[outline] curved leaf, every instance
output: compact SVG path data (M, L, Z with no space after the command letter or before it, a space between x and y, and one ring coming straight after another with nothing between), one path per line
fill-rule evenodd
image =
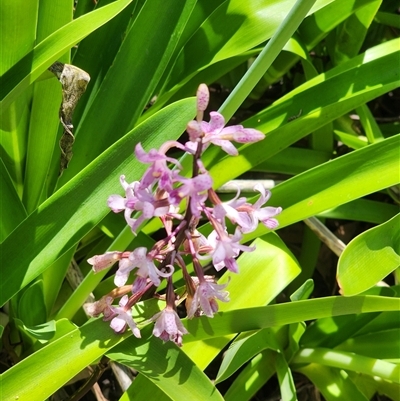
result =
M380 359L371 358L348 352L334 350L322 348L304 348L296 355L292 361L293 364L316 363L347 370L354 371L372 376L377 376L395 383L400 383L400 366Z
M122 192L118 178L122 174L126 174L129 181L137 180L146 168L133 157L133 149L136 142L141 141L145 148L159 147L166 139L177 138L182 132L195 113L195 99L186 99L164 109L127 134L54 194L24 221L1 245L0 265L8 265L8 270L0 284L0 304L4 304L12 296L46 269L52 263L73 246L101 220L109 211L106 201L110 194ZM20 245L24 243L24 252L20 251Z
M105 351L124 339L121 335L114 334L110 327L100 320L93 321L82 327L71 331L18 363L1 375L0 380L2 384L2 398L6 400L17 399L21 401L43 401L87 366L103 355ZM22 387L21 382L25 383Z
M355 353L373 358L377 358L391 360L400 360L400 328L396 328L394 329L384 330L364 335L359 335L353 338L349 338L344 342L335 348L338 350Z
M7 237L14 228L26 218L27 214L25 209L17 193L2 159L0 157L0 187L2 192L1 199L1 209L9 213L2 213L0 225L0 243Z
M49 396L79 372L106 352L113 348L113 353L123 353L135 358L140 365L146 359L143 351L148 350L148 343L152 327L147 325L142 331L142 338L138 339L132 336L130 332L120 335L115 334L106 323L99 319L89 321L83 326L72 331L23 360L8 370L0 376L2 387L2 395L4 399L14 399L17 395L20 401L41 401ZM251 330L294 323L305 320L348 314L398 310L398 299L386 297L364 296L346 297L329 297L321 299L315 299L219 313L212 319L202 317L185 323L191 334L184 336L184 342L192 342L236 333ZM22 388L21 382L25 383Z
M223 397L208 378L181 349L171 342L164 343L157 338L153 336L142 345L133 349L122 345L107 353L109 358L123 364L131 367L147 377L170 398L175 401L185 401L189 400L198 401L217 400L222 401Z
M58 128L60 123L59 114L62 92L61 86L57 79L54 77L51 79L35 82L33 86L33 91L32 104L30 110L29 132L28 137L24 180L23 201L29 214L40 204L43 199L44 193L44 184L48 175L55 145L57 140ZM54 2L41 2L39 9L39 13L37 42L43 40L55 31L71 21L73 9L72 4L68 2L63 2L59 4ZM64 63L70 63L70 53L68 49L66 53L59 57L57 61Z
M185 322L186 326L190 333L184 339L185 343L216 337L220 337L228 334L268 327L283 325L326 317L373 312L387 310L394 311L399 309L399 299L379 296L355 296L350 298L340 297L328 297L267 306L226 312L221 312L211 320L203 317Z
M264 350L270 349L278 352L281 348L281 344L278 343L276 331L280 329L269 328L260 330L255 333L245 333L236 338L225 353L215 381L217 383L224 381L229 377L248 361Z
M227 157L224 153L213 150L205 154L204 161L207 167L211 165L210 172L215 175L214 186L218 187L229 180L235 178L249 169L259 164L310 133L364 103L400 86L400 81L396 61L399 57L400 39L396 39L370 49L365 53L337 67L306 82L283 97L262 112L247 120L243 124L248 127L256 128L267 134L262 142L248 146L241 147L239 155L235 158ZM303 109L300 117L292 121L288 121L292 115L298 115L299 109Z
M336 401L339 399L345 401L367 401L369 400L354 384L347 373L341 370L328 367L320 364L313 363L296 370L309 378L315 385L325 398L328 401Z
M248 365L246 365L236 378L224 396L226 401L243 401L251 400L256 393L270 378L275 372L275 365L274 361L276 357L277 353L271 350L265 350L252 359Z
M152 0L146 2L125 37L114 60L92 102L85 112L76 130L76 141L74 145L74 157L69 167L60 179L61 183L65 183L102 152L135 126L138 118L148 103L174 51L181 34L196 1L172 2L160 15L159 10L165 7L165 0Z
M338 274L337 279L343 295L349 296L358 294L370 288L400 266L400 213L388 221L361 234L352 240L346 247L339 259L338 266Z
M65 25L42 41L32 50L0 77L0 104L1 110L5 109L16 99L18 95L40 76L50 65L69 49L94 30L111 19L129 4L133 0L116 0L114 3L100 8L77 19Z

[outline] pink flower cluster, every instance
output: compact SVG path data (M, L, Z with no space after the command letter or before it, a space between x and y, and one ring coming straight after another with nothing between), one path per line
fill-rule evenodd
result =
M117 288L93 304L86 305L87 312L93 316L102 314L116 332L123 332L128 326L136 337L140 337L140 332L132 317L131 307L154 287L158 287L162 279L167 279L166 308L151 319L156 322L152 333L164 341L170 340L181 346L183 336L187 332L176 312L172 275L177 268L182 270L186 285L186 309L188 318L203 315L211 317L218 311L218 301L229 302L229 294L225 289L228 284L218 285L213 277L204 275L200 260L210 260L217 271L226 268L235 273L239 271L236 259L240 252L255 250L240 243L243 234L254 231L260 222L270 229L276 228L279 222L274 218L283 210L279 207L262 207L272 195L259 185L254 188L261 195L253 205L238 193L230 202L222 202L212 187L213 181L201 161L202 152L212 143L231 155L238 153L231 141L242 143L258 142L264 138L264 134L254 129L249 129L239 125L225 127L224 117L217 112L210 112L210 122L203 121L203 114L208 105L209 93L206 84L201 84L197 93L197 118L186 125L190 140L184 145L174 141L167 141L159 150L153 149L146 153L140 143L136 145L135 156L141 162L149 165L141 180L128 183L124 174L119 178L125 195L111 195L106 203L114 213L122 212L134 235L145 221L154 217L159 217L166 231L166 237L158 242L149 250L145 247L140 247L130 252L110 252L94 256L88 260L95 272L109 268L118 261L119 266L114 279ZM177 148L193 155L193 165L191 179L183 176L180 161L166 155L171 148ZM206 238L196 228L201 219L206 219L214 229ZM194 266L194 276L189 275L184 258L188 254ZM228 232L227 219L236 226L233 233ZM125 285L134 270L135 278L131 285ZM118 307L112 305L114 299L121 296ZM183 214L179 212L183 202L187 206Z

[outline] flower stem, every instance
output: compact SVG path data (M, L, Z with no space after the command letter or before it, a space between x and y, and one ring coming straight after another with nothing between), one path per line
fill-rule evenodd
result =
M298 0L288 14L260 54L220 108L219 112L224 115L225 119L229 120L248 96L279 54L285 45L295 32L312 7L316 0Z

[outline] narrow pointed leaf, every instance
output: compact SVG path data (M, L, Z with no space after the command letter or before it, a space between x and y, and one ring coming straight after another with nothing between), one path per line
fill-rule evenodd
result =
M166 139L177 138L183 131L195 112L195 99L187 99L164 109L133 130L112 146L79 174L60 189L25 220L1 245L2 249L1 256L3 260L0 264L9 266L9 270L0 284L0 304L4 304L7 300L41 273L52 263L73 246L101 220L109 211L106 202L109 195L122 192L119 182L119 176L125 173L129 181L138 180L146 167L133 157L134 144L141 141L143 146L147 149L161 145ZM24 243L24 251L20 253L19 246Z

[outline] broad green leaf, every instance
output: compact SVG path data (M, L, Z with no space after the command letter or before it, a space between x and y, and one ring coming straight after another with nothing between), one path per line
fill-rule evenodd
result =
M327 401L336 401L340 399L342 401L352 401L356 400L363 401L368 401L368 399L354 384L347 373L343 371L318 364L313 363L296 370L307 376L314 384L322 394Z
M379 316L372 320L361 328L356 334L360 336L375 332L378 332L384 330L397 329L400 325L400 310L393 312L388 312L380 313Z
M336 28L327 38L327 49L331 57L332 62L337 65L352 58L358 54L363 43L369 27L383 0L376 0L374 1L365 2L365 6L359 9Z
M375 332L360 336L359 335L353 338L349 338L334 349L350 352L374 358L377 358L389 360L400 360L400 328L392 329Z
M210 173L215 177L214 182L215 188L225 182L236 177L294 143L306 135L348 112L363 103L399 86L400 82L397 69L394 67L399 56L400 40L392 40L374 48L359 56L305 83L280 99L264 111L245 121L244 125L249 127L256 128L267 134L266 138L261 142L248 146L241 147L239 156L235 158L224 156L223 152L212 151L205 154L204 160L206 165L211 165ZM298 113L299 108L303 108L303 113L299 118L292 121L286 121L289 117ZM352 82L350 88L348 82Z
M23 330L30 334L32 337L42 342L47 342L53 338L55 334L56 330L56 322L54 321L47 322L39 325L33 326L27 326L22 323L19 319L15 319L16 323L20 330Z
M206 19L198 30L191 37L183 49L176 62L169 78L169 88L175 85L178 87L197 72L216 62L238 55L268 40L277 29L296 2L292 0L260 0L248 2L242 2L238 0L224 2ZM317 1L310 13L313 13L332 1ZM207 51L198 53L198 49L207 49Z
M133 0L116 0L115 2L85 15L64 26L49 36L34 47L34 49L27 54L3 74L0 78L0 106L2 110L6 109L17 97L25 89L32 83L56 60L69 49L94 30L111 19L128 5Z
M297 322L335 316L356 314L388 310L393 311L398 310L399 306L399 299L380 296L356 296L348 298L342 297L328 297L317 299L305 300L288 303L245 309L236 310L227 312L221 312L211 320L203 317L185 322L186 326L190 333L185 337L184 342L185 343L222 336L233 333L237 333L248 330L254 330L274 326L279 326Z
M17 193L2 159L0 157L0 180L1 196L0 205L1 211L0 234L0 244L5 239L16 226L24 220L27 215L26 211Z
M297 399L296 393L296 389L291 371L284 357L281 353L276 354L275 364L276 370L280 388L282 401L296 401Z
M0 22L2 33L0 40L1 55L0 64L0 76L11 67L27 53L33 48L35 42L39 0L34 0L27 2L23 0L3 0L1 3Z
M277 217L281 227L291 224L366 195L397 184L399 179L397 171L398 150L400 135L398 135L338 158L290 179L272 189L272 196L269 204L275 206L283 206L283 212ZM250 239L263 233L267 230L260 225L256 231L245 237Z
M389 382L380 378L375 376L373 377L353 372L347 372L349 376L355 385L367 395L370 400L374 393L378 393L386 396L390 400L396 401L400 401L400 385L395 383Z
M280 336L279 330L285 334L287 333L287 328L269 328L260 330L254 333L244 333L240 335L233 341L228 350L224 353L224 357L215 381L217 383L224 381L229 377L248 361L264 350L269 349L279 352L282 347L278 340Z
M380 313L370 313L368 314L351 315L336 317L331 316L323 319L319 319L308 326L306 331L300 341L302 347L321 347L332 348L337 346L348 339L360 334L360 330L362 330L375 322L375 320L380 318ZM380 287L368 290L368 295L393 296L393 291L384 287ZM378 324L378 329L384 327L382 324Z
M43 291L43 284L41 280L38 280L23 291L18 303L18 308L17 315L19 319L21 319L24 324L28 326L35 326L43 323L47 320L46 308L44 300Z
M58 128L60 124L59 113L59 109L61 104L62 94L61 86L55 76L51 79L34 83L32 103L30 110L29 132L28 139L24 181L23 201L29 214L35 209L43 198L46 192L44 187L49 170L54 148L57 140ZM72 3L66 1L59 4L55 2L42 1L40 1L37 31L37 42L44 40L48 36L72 20ZM70 62L69 51L67 53L59 57L57 61L68 63Z
M321 364L346 370L354 371L368 375L380 377L398 384L400 383L400 366L380 359L370 358L352 353L324 348L302 348L292 361L293 364L301 364L314 363Z
M130 336L130 332L123 335L117 335L110 329L109 325L100 319L90 321L82 327L72 331L33 354L8 370L0 376L2 383L3 399L10 399L18 395L20 401L41 401L49 396L88 365L93 362L106 352L121 343L119 347L114 348L113 352L124 353L137 359L138 363L142 363L144 359L143 353L139 352L140 348L147 349L152 327L148 326L142 329L142 340ZM212 319L203 317L187 322L186 325L191 334L184 336L184 343L229 335L240 332L293 323L301 321L348 314L398 310L398 300L386 297L364 296L346 297L330 297L319 299L315 299L219 313ZM21 388L21 381L26 385Z
M101 320L97 320L72 331L26 358L8 370L0 376L2 387L2 398L7 401L18 397L18 401L43 401L87 366L103 355L106 350L123 340L123 336L114 334L110 327Z
M367 199L358 199L353 201L323 212L318 215L323 217L348 220L363 221L376 224L381 224L395 216L398 212L398 207L395 205L391 205L387 203L374 201Z
M141 374L138 374L133 382L120 398L119 401L144 400L149 400L154 399L160 401L168 401L173 400L167 396L165 392L146 376Z
M80 121L83 113L87 111L94 98L114 59L123 41L130 24L137 17L138 2L133 1L124 9L110 21L93 32L81 41L72 59L72 64L77 66L87 72L88 72L91 78L90 83L81 98L74 112L74 120ZM113 1L113 0L100 1L102 6Z
M230 387L224 396L226 401L246 401L251 399L256 393L270 378L275 372L275 367L274 360L277 354L275 351L269 350L265 350L259 354L245 367L235 379Z
M177 138L185 128L187 121L191 120L195 111L195 99L187 99L165 108L129 133L111 147L45 202L34 212L1 244L2 249L1 256L3 260L0 264L7 264L9 269L0 284L0 304L4 304L7 300L41 273L52 263L73 246L101 220L109 211L106 204L106 200L110 194L122 192L117 178L122 174L126 174L128 182L138 179L146 167L138 163L133 156L133 149L136 142L141 141L145 149L157 147L167 139ZM24 243L24 252L19 252L20 243Z
M381 24L393 27L400 29L400 16L396 14L392 13L385 12L379 11L375 17L375 21Z
M76 140L74 144L74 158L60 180L61 185L66 182L102 152L135 126L138 118L142 113L149 101L157 84L165 69L174 51L180 36L196 1L173 2L160 14L159 10L165 7L165 0L147 0L129 31L127 32L119 50L98 91L76 130Z
M223 400L222 396L209 379L180 348L170 342L164 343L157 338L153 336L143 344L129 351L123 345L115 348L106 354L109 358L131 367L147 377L169 397L175 401L184 401L191 400L195 401L218 400Z
M374 285L400 266L400 238L399 234L400 218L400 213L388 221L378 226L366 231L355 238L349 243L340 257L338 264L338 281L342 294L348 296L358 294L366 290Z

